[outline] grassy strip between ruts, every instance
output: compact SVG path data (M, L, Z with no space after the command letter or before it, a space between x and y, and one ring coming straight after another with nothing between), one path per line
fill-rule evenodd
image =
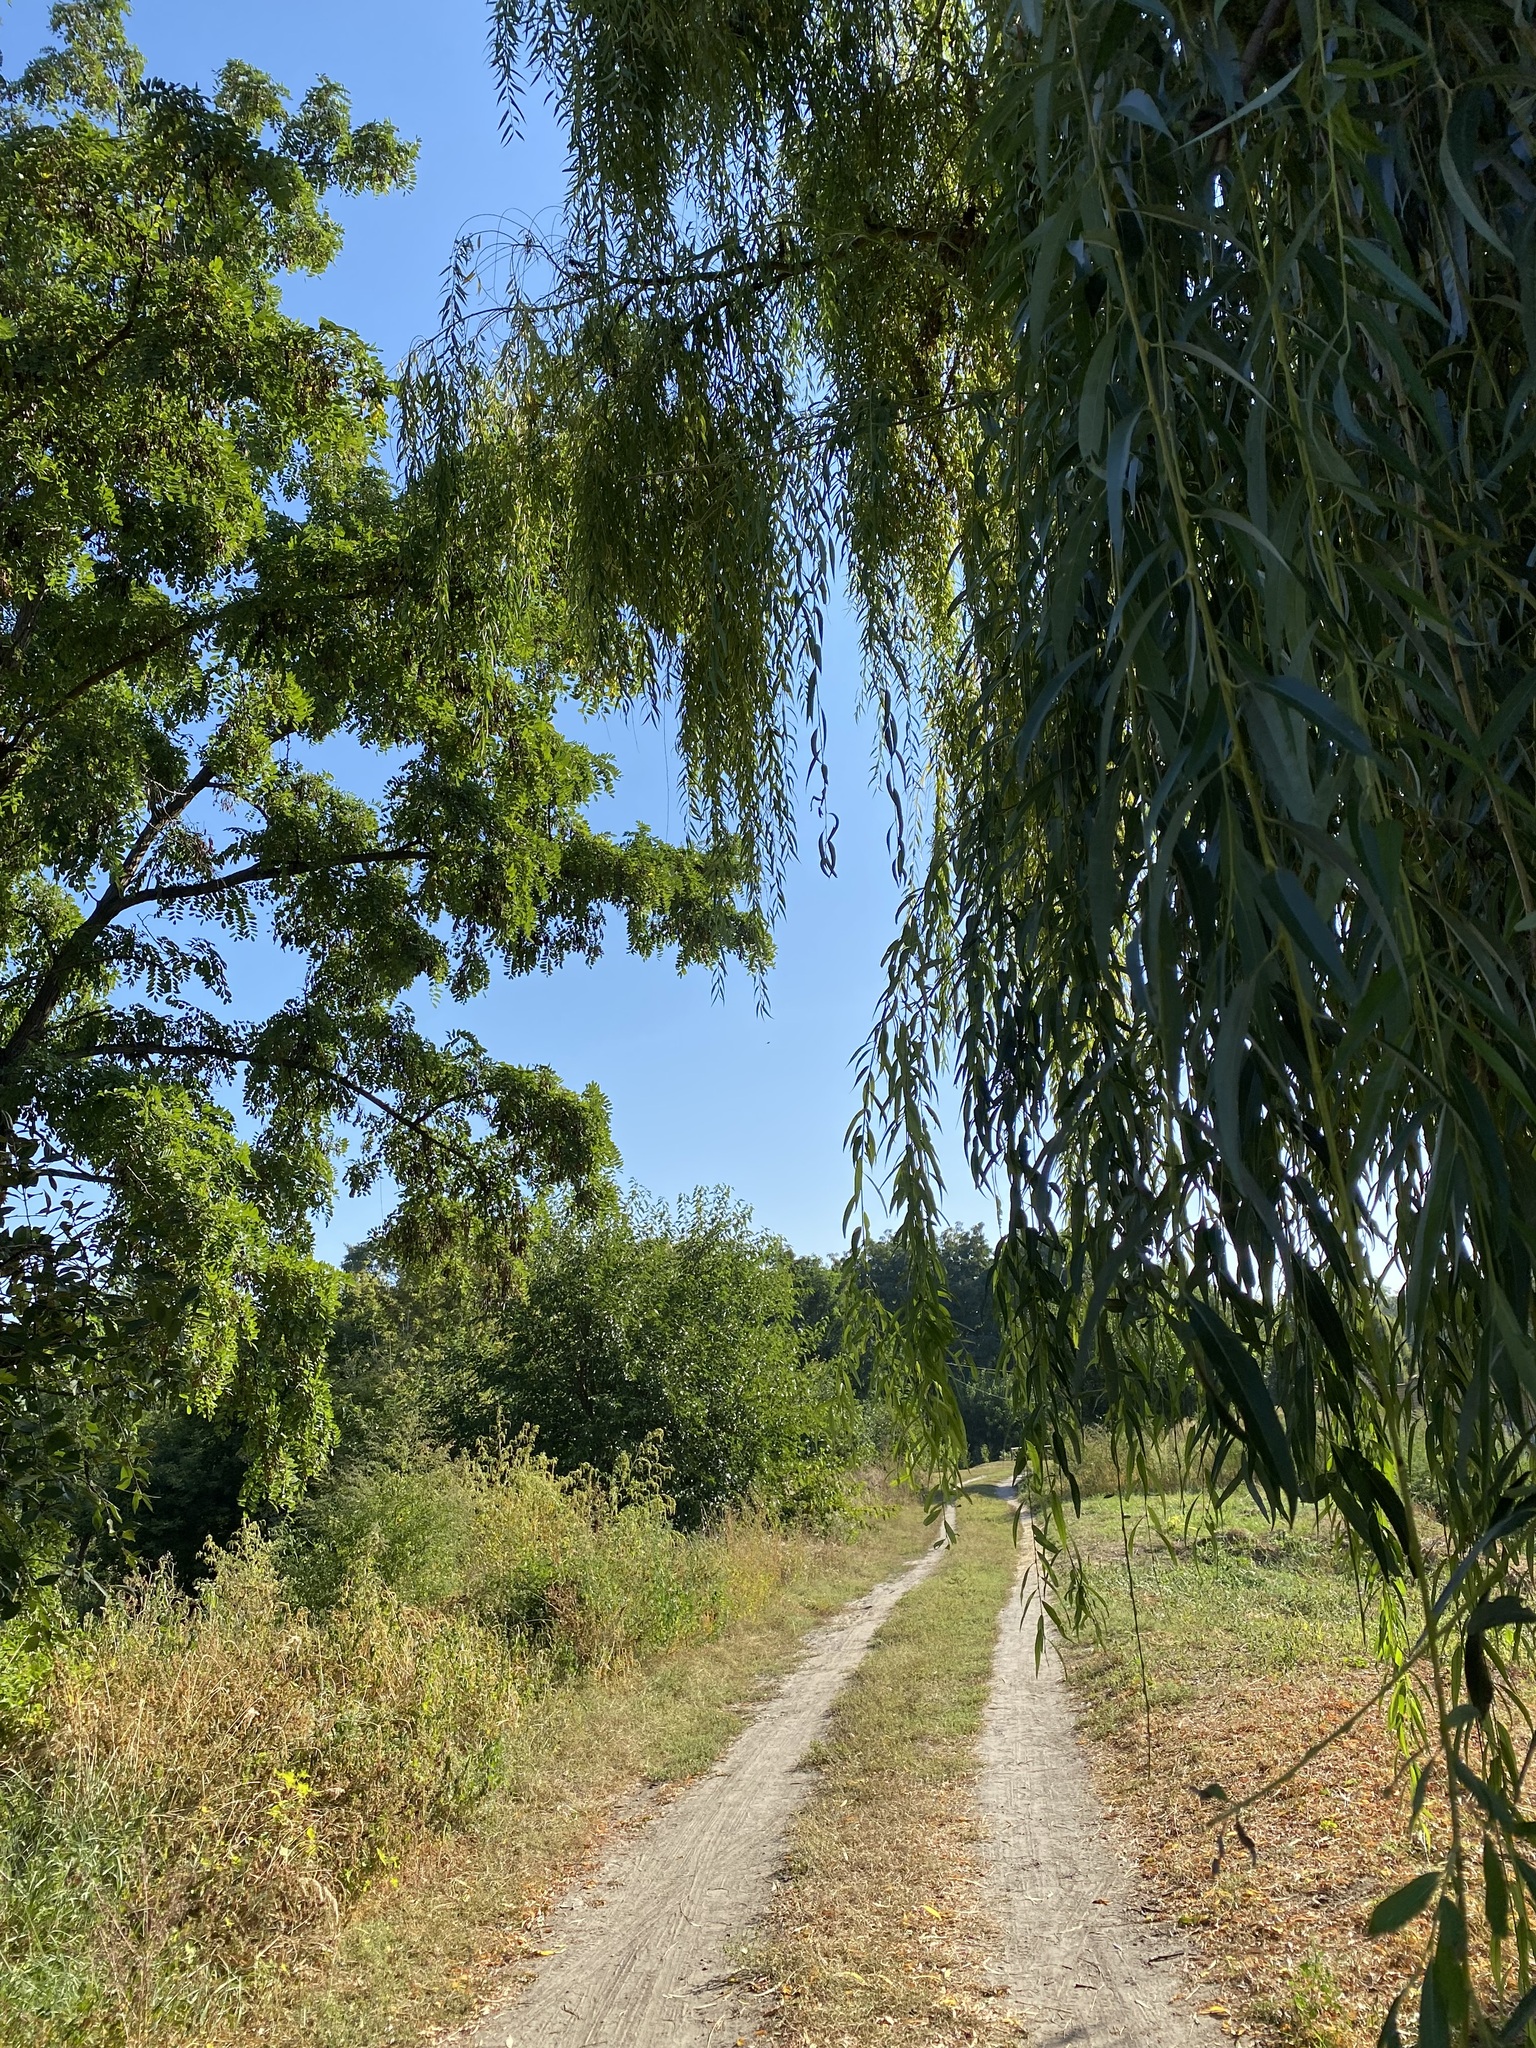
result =
M1087 1500L1077 1529L1105 1610L1104 1644L1067 1650L1068 1675L1077 1690L1098 1786L1139 1860L1148 1901L1187 1931L1204 2009L1225 2021L1227 2032L1273 2048L1355 2048L1374 2040L1388 2003L1415 1967L1416 1930L1374 1941L1364 1931L1370 1906L1422 1864L1407 1836L1407 1801L1397 1752L1378 1710L1247 1818L1258 1851L1252 1861L1230 1837L1221 1869L1213 1872L1214 1837L1193 1788L1218 1780L1234 1797L1255 1789L1290 1763L1372 1693L1378 1680L1352 1578L1327 1532L1277 1532L1238 1512L1214 1541L1175 1542L1173 1556L1151 1539L1141 1502L1128 1503L1141 1631L1150 1685L1150 1765L1116 1500ZM1425 1818L1438 1837L1440 1817L1431 1800ZM1176 1526L1178 1502L1163 1506Z
M1017 2041L1022 2034L988 1960L997 1932L987 1913L974 1792L976 1739L989 1687L997 1619L1017 1567L1008 1506L973 1497L962 1505L958 1545L938 1573L904 1597L834 1710L829 1736L811 1757L818 1773L816 1790L791 1831L784 1873L760 1937L744 1959L742 1975L758 2013L741 2024L741 2040L806 2048L856 2048L914 2036L927 2048Z
M794 1660L803 1633L919 1553L928 1537L911 1496L900 1496L894 1511L867 1524L847 1543L795 1537L796 1564L754 1613L732 1620L718 1635L562 1691L517 1729L506 1781L465 1831L424 1846L410 1859L391 1888L374 1892L340 1928L335 1938L301 1965L254 1989L239 2024L221 2039L276 2048L347 2048L433 2040L513 1995L539 1952L541 1916L560 1891L613 1840L638 1792L677 1784L706 1769L740 1727L754 1702Z

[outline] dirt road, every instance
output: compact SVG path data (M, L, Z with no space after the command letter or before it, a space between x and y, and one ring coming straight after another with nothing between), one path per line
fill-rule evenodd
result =
M979 1799L988 1826L994 1879L989 1902L1002 1927L1010 2007L1023 2018L1033 2048L1213 2048L1222 2038L1214 2025L1172 2002L1184 1984L1184 1943L1168 1924L1145 1925L1132 1902L1128 1873L1112 1845L1077 1742L1070 1704L1052 1644L1035 1673L1036 1610L1023 1628L1017 1590L1000 1615L991 1694L981 1737Z
M899 1599L947 1555L942 1542L807 1639L801 1663L713 1769L627 1838L593 1878L558 1906L545 1935L551 1954L521 1993L458 2039L462 2048L722 2048L735 2041L744 2013L728 1982L731 1963L767 1899L789 1821L811 1787L800 1761L825 1728L831 1705ZM1109 1838L1076 1737L1070 1705L1053 1650L1035 1672L1033 1620L1022 1629L1016 1589L999 1618L991 1691L980 1742L977 1802L987 1827L993 1879L986 1902L1001 1931L1000 1973L1034 2048L1217 2048L1218 2031L1176 2001L1184 1984L1183 1944L1167 1924L1146 1925L1134 1909L1128 1873ZM1012 1487L982 1484L969 1490L1011 1499Z
M731 1955L765 1901L789 1819L810 1788L800 1760L823 1732L831 1704L901 1596L945 1558L942 1543L808 1638L801 1663L716 1765L611 1857L593 1881L561 1903L547 1930L550 1958L520 1996L460 2038L467 2048L698 2048L735 2039L727 1977Z

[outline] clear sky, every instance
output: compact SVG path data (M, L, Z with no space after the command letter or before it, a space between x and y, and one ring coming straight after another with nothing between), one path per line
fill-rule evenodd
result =
M885 845L888 809L871 784L871 734L853 719L858 680L856 639L844 615L827 621L834 806L841 820L837 876L820 875L812 835L791 884L764 1016L746 975L735 971L718 999L704 973L680 978L667 961L636 962L617 948L595 967L569 966L551 976L500 982L462 1014L498 1057L550 1065L573 1086L596 1080L609 1098L626 1176L668 1198L700 1184L727 1184L801 1251L838 1250L851 1175L842 1140L855 1103L850 1063L873 1018L896 895ZM207 86L225 58L236 55L267 71L296 96L322 73L350 91L356 120L386 116L421 145L413 192L342 204L347 246L323 279L295 279L285 295L290 310L355 326L393 363L433 327L452 241L464 227L505 215L520 219L558 208L564 186L560 139L534 87L520 141L504 145L485 52L486 0L138 0L128 23L153 75ZM615 831L642 820L666 835L679 829L675 774L664 730L614 720L597 742L618 762L622 780L601 821ZM46 39L48 0L0 0L0 47L10 74ZM972 1189L956 1143L942 1153L953 1221L992 1221L993 1202ZM382 1198L343 1205L321 1236L321 1250L335 1257L382 1215ZM259 956L240 963L235 985L255 1010L279 963Z

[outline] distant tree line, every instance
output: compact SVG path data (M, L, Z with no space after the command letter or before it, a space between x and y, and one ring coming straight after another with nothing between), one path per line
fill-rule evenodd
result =
M993 1295L994 1243L980 1224L964 1229L951 1227L942 1233L939 1246L956 1341L950 1358L951 1384L965 1433L967 1459L973 1464L1001 1455L1017 1442L1017 1426L1009 1406L1007 1382L1000 1363L1001 1335ZM843 1358L857 1394L868 1403L877 1397L874 1355L850 1332L841 1302L842 1288L850 1272L849 1261L801 1255L794 1261L801 1317L824 1358ZM872 1286L882 1306L895 1315L908 1306L910 1279L905 1253L893 1238L873 1239L863 1255L861 1283Z

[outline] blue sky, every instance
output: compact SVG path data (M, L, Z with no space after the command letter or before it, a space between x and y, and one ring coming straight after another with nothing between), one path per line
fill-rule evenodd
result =
M705 1184L727 1184L801 1251L838 1250L851 1175L842 1140L855 1104L850 1061L872 1021L896 896L885 845L888 809L871 784L871 734L853 718L858 678L856 640L846 615L827 621L834 806L841 820L837 876L823 878L811 851L793 874L764 1016L747 977L736 971L717 1000L706 974L679 977L667 961L639 962L615 950L597 965L496 985L462 1017L500 1057L553 1066L573 1086L596 1080L609 1098L626 1176L665 1197ZM349 88L356 119L387 117L422 146L414 191L345 205L346 249L324 278L294 280L286 299L295 314L329 317L359 329L393 365L433 324L453 238L467 225L554 212L564 191L561 143L535 86L525 110L523 140L504 146L485 53L485 0L168 0L138 0L129 23L154 75L206 85L229 55L260 65L296 95L323 72ZM619 790L600 816L611 830L642 820L664 834L679 829L674 769L664 728L613 720L598 738L620 767ZM10 74L46 39L47 0L17 0L0 13L0 47ZM942 1153L954 1221L992 1221L993 1202L972 1189L956 1143ZM381 1218L383 1200L343 1204L321 1235L321 1249L333 1257ZM255 1007L279 967L259 954L242 962L235 983Z

